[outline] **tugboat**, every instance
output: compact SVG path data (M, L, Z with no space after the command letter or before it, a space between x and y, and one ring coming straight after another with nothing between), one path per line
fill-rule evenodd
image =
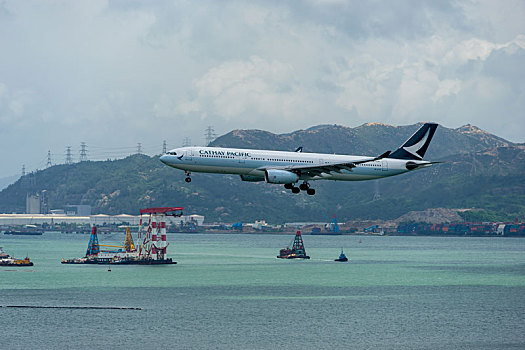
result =
M294 259L298 258L303 259L310 259L310 257L306 254L302 238L300 231L297 231L291 249L288 247L280 250L280 254L276 258L290 259Z
M336 259L333 261L340 262L347 262L348 260L348 259L344 253L342 247L341 251L340 256Z
M33 266L33 261L32 263L28 257L24 259L16 259L10 256L2 251L1 246L0 248L0 266Z

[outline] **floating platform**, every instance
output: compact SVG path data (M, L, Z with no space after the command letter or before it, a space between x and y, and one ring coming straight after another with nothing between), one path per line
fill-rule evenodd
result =
M74 258L72 259L64 259L60 262L63 264L88 264L111 265L155 265L174 264L178 264L170 258L165 259L161 260L149 259L110 259L88 258Z
M281 252L279 256L277 256L277 258L288 259L309 259L311 258L307 255L303 254L296 254L290 253L284 252L286 253Z

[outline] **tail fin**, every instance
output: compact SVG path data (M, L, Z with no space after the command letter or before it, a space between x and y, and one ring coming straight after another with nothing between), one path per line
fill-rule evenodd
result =
M437 123L426 123L418 130L399 148L388 156L388 158L400 159L415 160L422 160L438 125Z

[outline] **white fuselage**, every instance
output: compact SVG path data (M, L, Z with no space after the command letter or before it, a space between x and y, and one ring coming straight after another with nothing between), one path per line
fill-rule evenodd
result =
M278 169L290 166L321 166L334 163L350 163L369 158L360 156L314 153L292 152L261 150L225 148L209 147L184 147L169 151L160 158L162 162L172 167L191 172L217 173L224 174L233 174L265 178L265 169L272 168ZM369 157L373 161L359 164L349 170L343 169L338 172L323 173L317 176L304 178L300 176L300 180L319 180L323 179L330 180L353 181L374 179L401 174L409 171L406 166L408 160L385 158L374 161L375 157ZM432 164L426 161L413 161L409 162L417 163L421 168Z

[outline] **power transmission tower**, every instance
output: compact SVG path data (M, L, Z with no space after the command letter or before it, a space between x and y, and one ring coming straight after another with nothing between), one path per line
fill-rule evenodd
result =
M182 147L187 147L191 146L191 139L187 137L185 137L183 141Z
M51 155L50 150L48 150L47 161L46 167L48 167L52 166Z
M206 146L207 146L213 141L214 141L217 136L212 126L208 126L206 130L205 136L206 142Z
M87 146L85 142L82 142L81 144L80 157L80 161L86 161L88 160L87 155Z
M141 154L142 152L141 147L141 143L138 143L137 146L137 154Z
M26 175L25 166L24 164L22 167L22 177L24 177Z
M68 165L72 164L72 157L71 150L71 146L67 146L66 153L66 164Z
M163 149L162 154L168 153L167 152L167 143L165 139L163 142Z

